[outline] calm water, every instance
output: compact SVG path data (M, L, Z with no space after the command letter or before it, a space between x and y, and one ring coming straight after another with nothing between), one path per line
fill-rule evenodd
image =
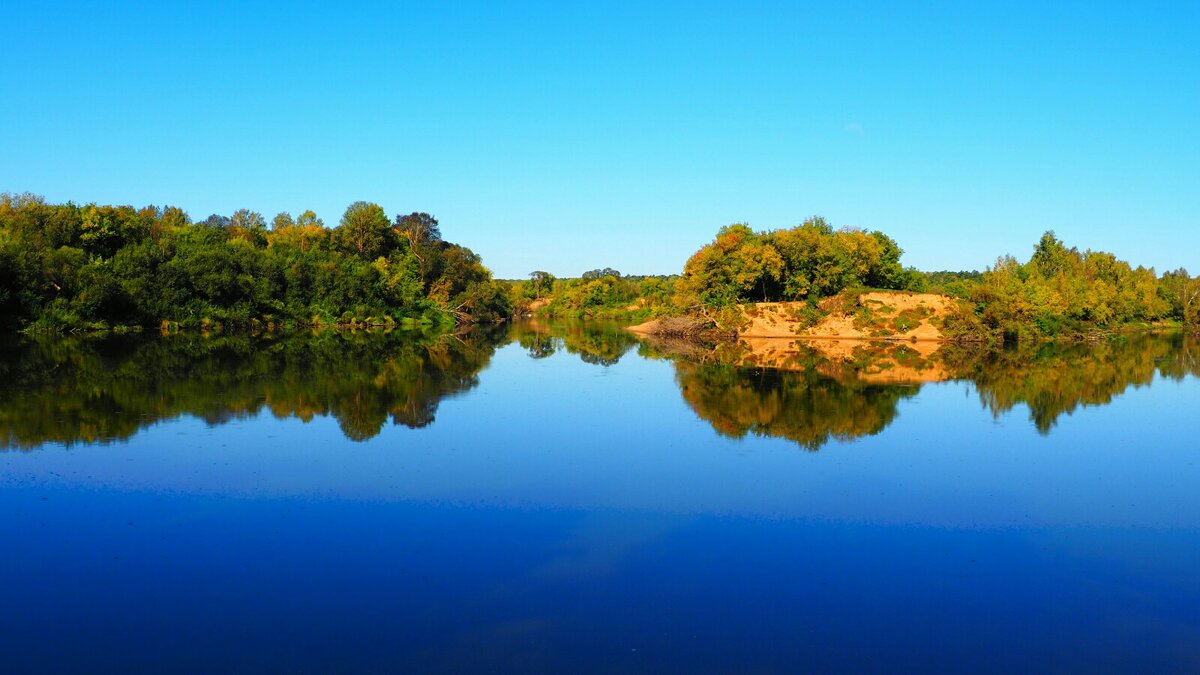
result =
M994 352L902 346L726 347L643 343L604 326L529 324L432 339L380 334L243 337L186 335L8 342L0 350L0 671L519 671L524 672L953 670L1200 671L1200 344L1180 337L1141 337L1104 343Z

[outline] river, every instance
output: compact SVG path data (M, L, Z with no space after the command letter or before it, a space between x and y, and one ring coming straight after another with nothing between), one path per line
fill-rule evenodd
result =
M326 332L283 335L139 335L8 340L0 359L0 646L9 672L86 671L731 672L1200 670L1200 446L1194 440L1200 401L1200 343L1181 336L1130 335L1093 344L1042 345L996 351L924 345L697 345L645 342L605 324L525 322L455 335Z

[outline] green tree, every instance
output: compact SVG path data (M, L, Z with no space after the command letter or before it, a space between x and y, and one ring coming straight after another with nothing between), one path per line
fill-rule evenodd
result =
M247 209L241 209L234 213L230 220L228 227L231 239L245 241L255 246L264 246L267 242L267 233L266 222L261 214Z
M600 269L595 269L584 272L581 276L584 281L599 279L606 277L612 277L618 279L622 276L620 272L612 268L607 267Z
M346 250L356 253L362 259L371 260L386 253L386 248L389 232L389 221L383 209L379 205L364 201L358 201L350 205L346 210L337 231L338 239Z
M428 246L442 241L438 220L428 213L414 212L407 215L396 215L394 229L398 236L407 241L411 249L415 251Z
M100 207L94 204L90 204L81 209L81 231L80 240L83 248L89 253L103 257L110 257L121 244L121 229L118 211L111 207Z
M294 227L296 224L289 212L280 212L273 218L271 230L276 231Z
M164 228L169 229L177 229L191 224L191 220L187 213L178 207L172 206L168 206L163 209L161 219L161 223Z
M721 307L738 302L791 300L813 300L834 295L848 288L869 287L900 290L920 287L924 282L917 272L903 269L899 261L902 252L896 242L880 232L871 232L850 228L835 230L821 217L813 217L794 228L759 233L743 223L722 228L714 241L697 252L686 264L679 286L681 303Z
M231 218L217 214L212 214L198 224L215 229L221 229L228 228L231 224Z
M240 209L234 213L230 220L230 227L254 231L262 231L266 229L266 223L261 213L256 212L245 209Z
M534 298L541 298L550 294L553 288L555 277L549 273L544 271L535 271L530 273L530 280Z
M324 223L312 210L304 210L296 219L296 226L301 228L312 227L324 227Z
M1161 283L1161 294L1168 305L1172 316L1186 324L1193 325L1200 325L1200 277L1191 277L1186 269L1181 268L1164 274Z

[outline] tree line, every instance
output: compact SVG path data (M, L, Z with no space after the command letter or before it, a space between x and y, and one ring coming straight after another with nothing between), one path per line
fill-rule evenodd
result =
M606 319L637 320L672 311L678 276L624 275L616 269L606 267L587 271L577 278L558 278L545 271L532 272L529 279L510 283L510 301L518 314L534 314L550 318Z
M1153 268L1135 267L1110 253L1068 247L1052 232L1046 232L1035 247L1032 256L1023 264L1011 256L1002 257L975 282L964 282L958 292L968 301L968 311L963 314L962 331L981 331L1018 339L1025 336L1052 336L1134 324L1149 325L1172 323L1194 326L1200 325L1200 277L1193 277L1183 268L1158 275Z
M454 322L490 322L511 314L507 287L495 281L476 253L442 238L438 221L427 213L400 214L390 220L380 205L360 200L348 206L336 227L328 227L310 209L295 217L284 211L267 222L262 214L245 209L195 222L178 207L49 204L39 196L4 194L0 196L0 320L12 327L53 330L159 325L326 325L389 324L448 325Z
M817 216L789 229L757 232L744 222L721 228L714 239L690 257L678 276L628 276L606 266L563 280L541 270L522 281L498 282L471 249L443 240L436 218L420 211L389 218L380 205L363 201L350 204L335 227L329 227L311 211L278 214L269 221L260 213L244 209L194 222L178 207L51 204L33 194L1 194L0 199L0 325L40 330L160 325L451 325L457 322L491 322L516 313L560 317L638 320L677 314L732 315L739 304L778 301L804 302L809 320L819 320L826 298L870 289L940 293L959 298L963 308L944 325L946 335L1012 338L1062 335L1133 324L1200 324L1200 280L1181 268L1158 276L1153 268L1134 267L1111 254L1069 247L1048 231L1025 263L1007 255L983 272L923 272L901 265L901 246L882 232L834 226Z

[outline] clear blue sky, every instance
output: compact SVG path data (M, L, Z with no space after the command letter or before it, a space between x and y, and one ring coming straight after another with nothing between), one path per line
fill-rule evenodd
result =
M473 247L500 277L520 277L537 268L564 276L607 265L628 273L671 273L724 224L742 220L761 230L789 226L817 213L834 223L887 231L906 249L905 262L924 269L983 268L1005 252L1026 258L1043 229L1054 229L1071 245L1112 251L1136 264L1200 271L1200 1L1173 3L756 3L411 2L375 6L229 3L15 3L5 8L0 57L6 79L0 113L0 191L33 191L55 201L179 205L197 219L246 207L266 214L312 208L331 226L354 199L377 201L391 214L420 210L437 215L446 238Z

